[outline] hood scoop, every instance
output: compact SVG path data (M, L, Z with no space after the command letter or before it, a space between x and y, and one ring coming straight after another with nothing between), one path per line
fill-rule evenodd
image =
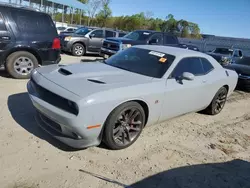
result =
M65 69L61 68L57 71L60 73L66 76L73 74L69 71Z
M87 79L88 81L99 84L106 84L106 83L99 80L91 79Z

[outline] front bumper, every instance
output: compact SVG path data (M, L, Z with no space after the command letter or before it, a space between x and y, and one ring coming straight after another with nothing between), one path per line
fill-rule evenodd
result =
M85 148L99 145L101 142L101 130L99 129L88 130L86 124L88 125L88 119L79 115L77 116L67 112L43 100L36 94L35 89L32 84L30 80L27 85L27 89L31 100L37 112L36 119L39 126L47 132L53 137L67 145L74 148ZM68 92L59 87L53 84L53 88L54 87L61 93L65 93ZM50 88L49 81L45 80L44 83ZM74 96L71 96L72 100L73 100Z
M64 41L60 44L62 44L61 47L62 51L71 52L72 52L72 45L73 45L71 41Z
M101 141L98 139L94 139L96 140L90 139L82 138L78 135L67 128L67 126L65 126L56 122L43 114L41 112L37 111L36 116L35 118L38 125L45 131L53 137L63 143L73 148L85 148L99 145Z
M250 91L250 76L247 76L239 75L237 86L238 88L243 89L247 91Z
M100 56L102 56L106 55L111 56L117 53L119 51L116 51L108 49L102 47L100 51Z

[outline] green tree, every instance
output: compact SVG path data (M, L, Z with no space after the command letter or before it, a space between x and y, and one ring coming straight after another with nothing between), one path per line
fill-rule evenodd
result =
M111 8L110 10L109 5L111 1L109 0L102 0L102 8L98 14L96 15L96 19L98 23L99 23L101 27L105 27L104 26L106 27L106 23L107 23L109 17L111 17L112 13Z

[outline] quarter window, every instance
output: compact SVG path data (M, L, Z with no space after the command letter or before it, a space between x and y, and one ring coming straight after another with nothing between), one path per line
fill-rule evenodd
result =
M19 34L24 37L26 37L30 35L30 34L37 35L41 35L48 36L43 34L45 33L49 33L47 34L55 35L56 33L55 27L53 22L51 18L47 15L42 13L27 11L21 10L17 10L12 12L11 12L13 19L16 23L18 28Z
M185 58L180 61L177 65L173 72L171 77L177 78L181 76L184 72L188 72L193 74L197 76L200 75L204 74L204 72L200 59L198 58L192 57L194 58Z
M0 12L0 31L7 31L6 26L2 15Z
M178 44L177 38L175 36L165 35L164 40L164 44Z
M204 71L204 73L207 73L213 70L214 68L210 62L206 59L204 58L200 58L201 60Z
M106 30L105 33L105 37L115 37L115 32L110 31Z

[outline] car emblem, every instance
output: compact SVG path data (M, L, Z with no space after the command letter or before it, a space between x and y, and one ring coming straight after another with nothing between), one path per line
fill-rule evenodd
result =
M112 45L108 44L107 43L107 47L110 47Z

